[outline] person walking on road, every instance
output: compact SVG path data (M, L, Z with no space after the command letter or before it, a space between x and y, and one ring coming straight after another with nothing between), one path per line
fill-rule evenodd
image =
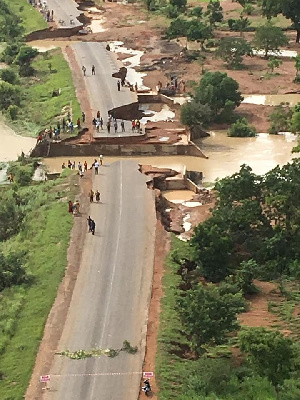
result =
M103 157L102 153L99 157L99 161L101 166L103 165Z
M107 130L109 134L110 132L110 121L108 121L107 124Z
M97 202L100 202L100 193L97 189L95 193L95 198Z
M100 112L98 109L96 116L97 119L100 119Z
M125 125L123 119L121 122L121 128L122 132L125 132Z
M86 172L88 168L88 165L86 160L84 163L84 172Z
M95 221L91 219L90 228L93 236L95 233Z
M83 75L86 76L86 67L84 66L82 66Z
M97 160L94 165L95 170L95 174L98 175L99 163Z
M92 218L89 216L87 219L88 223L88 227L89 231L87 232L91 232L91 224Z
M92 65L92 75L95 75L95 65Z
M101 131L103 128L103 119L104 118L100 117L100 125Z
M89 193L90 203L92 203L94 199L94 193L92 189L91 189Z
M85 120L85 114L82 110L82 121L84 124Z
M118 124L116 120L114 123L115 134L116 133L117 133L118 128Z
M121 88L121 83L119 79L117 82L117 87L119 92Z

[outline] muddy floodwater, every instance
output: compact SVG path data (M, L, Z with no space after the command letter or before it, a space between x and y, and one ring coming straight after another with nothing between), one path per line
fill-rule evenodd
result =
M15 132L10 128L0 119L0 162L4 162L12 160L16 160L23 150L24 154L28 154L31 149L33 149L36 143L36 139L27 137L23 137L15 134Z
M235 173L243 163L250 165L256 174L263 174L277 165L283 165L296 156L291 153L292 148L296 145L296 137L288 133L276 136L277 135L260 134L255 138L230 138L226 136L226 132L212 133L211 137L197 141L197 143L209 158L205 159L196 157L185 156L143 157L130 157L142 164L149 164L154 166L167 167L180 171L182 170L184 165L190 170L201 171L204 175L204 181L211 182L218 178L222 178L228 175ZM50 158L43 160L51 172L60 172L62 163L68 161L67 157L60 157L58 158ZM90 166L95 157L73 157L71 161L87 161ZM104 164L113 162L120 159L128 159L128 157L104 157Z

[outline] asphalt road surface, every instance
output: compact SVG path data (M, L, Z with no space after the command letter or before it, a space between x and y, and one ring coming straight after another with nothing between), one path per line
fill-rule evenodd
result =
M73 0L46 0L46 4L49 10L54 10L53 18L57 25L58 29L67 29L82 26L82 23L78 21L78 17L83 13L78 10L78 4Z
M81 265L64 330L59 346L59 351L98 348L121 348L124 340L128 340L132 345L138 346L138 351L135 355L122 352L114 358L104 356L82 360L74 360L57 355L51 372L51 389L45 393L45 399L50 400L137 400L144 356L148 310L151 292L154 254L155 220L154 192L146 188L146 176L139 173L137 163L132 161L119 161L112 164L100 167L99 175L94 177L93 188L101 191L101 203L91 204L90 214L96 223L96 232L94 237L90 232L86 237Z
M94 131L94 137L100 137L107 136L111 137L115 136L113 125L110 134L108 134L105 125L107 121L108 112L119 107L137 102L137 97L136 93L130 91L128 87L122 87L119 92L117 85L118 79L113 77L112 74L118 71L123 64L117 60L116 54L105 49L105 44L93 42L72 43L72 49L74 50L76 59L80 67L84 66L86 69L86 76L82 75L82 79L85 79L86 86L94 117L99 109L104 122L104 130L98 134ZM132 133L130 121L125 121L125 134L121 134L120 121L118 121L118 132L117 136L133 136L137 133ZM92 65L95 65L95 75L92 75Z

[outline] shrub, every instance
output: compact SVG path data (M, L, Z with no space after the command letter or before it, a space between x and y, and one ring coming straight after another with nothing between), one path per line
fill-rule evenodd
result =
M248 124L248 122L246 118L242 118L237 121L231 126L229 131L228 136L233 137L254 137L256 134L256 129Z
M15 105L10 105L7 110L8 115L11 120L16 120L18 115L19 109L19 107Z
M19 86L13 85L7 82L0 82L0 110L6 110L8 109L10 105L15 105L20 106L21 98L21 89Z
M6 68L2 70L1 69L0 76L2 80L11 84L16 84L18 80L18 76L17 74L13 69L9 68Z

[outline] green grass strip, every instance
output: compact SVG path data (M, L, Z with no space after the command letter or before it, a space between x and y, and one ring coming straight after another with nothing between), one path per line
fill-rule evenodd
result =
M22 19L21 25L24 27L26 35L30 33L48 28L48 25L43 17L40 12L29 4L28 0L5 0L9 7L13 12L16 15Z
M16 325L12 331L10 339L4 343L4 349L0 359L0 369L2 377L0 381L0 400L22 400L25 393L33 370L36 355L43 333L45 322L56 296L58 287L64 275L67 264L67 252L73 220L68 212L66 201L59 201L60 198L64 198L68 195L71 199L76 176L71 176L72 184L60 187L56 185L66 184L66 178L59 179L57 183L49 182L32 188L32 197L41 197L41 206L26 215L26 221L21 233L7 242L4 247L6 251L23 250L29 250L27 257L27 263L34 277L34 282L27 288L20 287L10 291L12 297L6 300L7 305L17 299L16 307L18 312L16 321L10 322ZM0 294L9 296L8 291ZM71 186L71 192L66 189ZM48 194L45 200L45 190Z
M23 102L21 112L18 120L14 125L17 130L21 133L29 133L35 137L39 131L43 129L55 126L58 120L62 119L62 116L67 114L67 110L71 109L74 125L76 122L77 118L81 116L81 111L79 103L77 99L71 71L67 62L62 53L61 49L55 49L39 55L32 64L37 72L35 77L27 78L22 81L25 86L25 99ZM61 90L60 95L53 97L53 90ZM51 64L51 72L48 66ZM24 130L20 132L20 128Z

